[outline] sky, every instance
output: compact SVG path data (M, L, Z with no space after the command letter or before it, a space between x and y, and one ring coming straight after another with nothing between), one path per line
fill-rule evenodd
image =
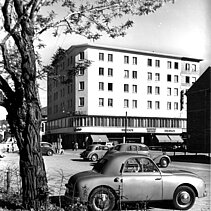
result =
M93 42L96 44L100 44L119 47L150 51L161 53L171 54L194 58L203 59L201 63L201 72L204 72L208 66L211 66L211 26L210 22L211 18L211 0L176 0L174 4L170 3L166 4L154 13L145 16L133 17L134 22L134 26L128 30L126 36L113 39L103 35L100 40ZM60 46L66 50L72 45L87 43L94 43L78 35L61 35L55 38L52 36L51 32L43 34L42 38L47 47L40 51L42 58L44 64L50 64L52 56ZM43 107L47 105L47 87L46 89L47 82L44 80L39 83L41 84L40 95L41 104ZM0 107L0 120L5 119L6 111Z

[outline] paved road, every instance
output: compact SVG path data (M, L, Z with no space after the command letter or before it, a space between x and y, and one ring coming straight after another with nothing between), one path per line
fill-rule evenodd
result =
M63 155L44 156L44 157L50 190L52 195L64 194L65 189L64 184L66 183L70 176L78 172L92 169L92 162L84 161L80 158L79 153L80 155L81 150L75 151L70 150L66 150ZM206 181L208 193L208 197L199 199L197 198L194 206L189 210L194 211L209 211L211 206L210 195L210 164L191 163L185 162L172 162L168 168L189 170L196 173ZM13 166L13 168L18 165L18 154L14 153L8 153L5 158L1 159L0 164L0 169L5 168L8 166ZM162 211L173 210L168 208L169 206L162 203L152 204L149 209L153 211Z

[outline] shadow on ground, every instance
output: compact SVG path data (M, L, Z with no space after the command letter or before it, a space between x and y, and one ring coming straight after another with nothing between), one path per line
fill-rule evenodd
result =
M201 163L207 164L210 164L211 158L209 156L203 155L172 155L174 156L170 156L170 157L172 161L185 162Z

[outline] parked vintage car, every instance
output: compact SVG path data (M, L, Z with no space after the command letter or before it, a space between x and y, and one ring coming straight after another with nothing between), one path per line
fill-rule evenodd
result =
M91 145L89 145L80 155L80 157L84 159L85 160L89 160L96 161L102 158L109 149L109 147L105 145L95 144Z
M177 170L168 170L166 169L161 171L153 161L152 159L145 155L126 153L118 153L116 154L108 154L96 163L92 170L78 173L71 177L66 185L66 193L65 191L66 201L73 203L76 201L87 204L90 210L95 211L109 211L117 209L119 199L121 199L121 203L158 201L169 200L173 202L172 206L177 209L182 210L186 210L192 207L195 201L195 197L205 197L207 193L204 181L195 174L187 171Z
M43 155L46 155L51 156L55 153L54 150L54 149L51 143L46 142L42 142L40 143L41 147L41 151Z
M150 150L149 147L144 144L132 143L122 143L124 144L119 144L112 148L107 152L107 154L111 153L124 152L136 153L139 154L146 155L152 158L155 163L159 166L165 168L168 166L171 161L170 157L164 152L163 151L158 149L156 150Z

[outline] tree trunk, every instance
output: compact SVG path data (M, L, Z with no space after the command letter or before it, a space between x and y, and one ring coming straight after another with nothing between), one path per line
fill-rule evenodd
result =
M32 208L35 210L39 210L42 206L46 206L48 199L48 191L47 180L44 162L41 152L40 143L40 130L41 112L37 100L33 103L27 104L27 107L17 108L17 104L11 106L11 111L8 112L8 121L10 124L12 133L15 135L19 149L20 157L20 174L22 181L22 191L23 207L28 210ZM25 115L23 119L23 114L27 114Z

